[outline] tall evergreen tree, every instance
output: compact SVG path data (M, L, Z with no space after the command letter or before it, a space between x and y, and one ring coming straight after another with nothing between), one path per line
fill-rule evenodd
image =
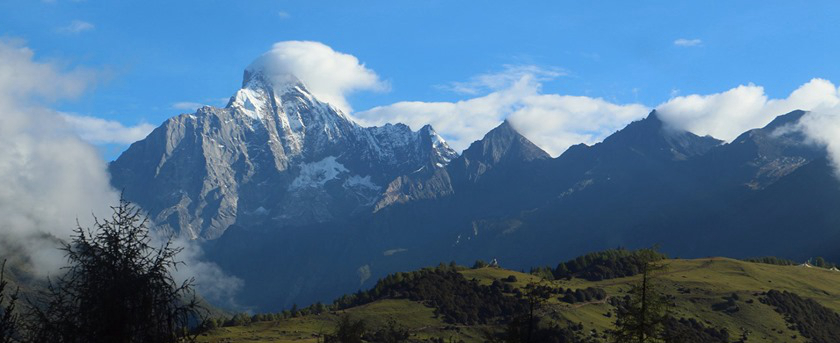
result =
M667 315L667 301L653 275L665 268L654 263L654 257L652 254L649 260L642 265L641 278L638 283L632 286L629 296L618 310L613 334L613 343L656 343L664 341L664 325Z
M4 260L0 266L0 343L11 343L15 341L19 334L18 330L19 328L18 316L15 312L15 308L18 297L18 289L15 290L13 294L8 291L9 283L5 278L5 267L6 261Z
M64 274L49 286L32 305L32 340L38 342L79 343L122 342L166 343L188 341L193 338L188 332L189 324L198 318L200 308L192 289L192 279L178 284L170 273L179 263L174 258L182 249L174 247L171 238L159 247L154 246L145 219L137 208L121 198L119 205L113 208L112 218L102 220L96 219L93 230L78 227L71 241L63 247L69 263Z
M551 295L551 288L540 283L532 283L527 284L521 299L525 305L520 312L513 316L503 332L485 332L486 339L491 342L518 343L544 342L545 338L540 326L541 320L537 313Z

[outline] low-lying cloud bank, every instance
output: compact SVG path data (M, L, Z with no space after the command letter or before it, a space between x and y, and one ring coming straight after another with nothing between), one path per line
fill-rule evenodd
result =
M93 215L104 217L111 215L109 206L118 204L119 193L110 186L106 163L95 148L78 135L80 127L92 132L111 132L107 135L91 133L87 140L108 142L120 139L113 135L125 135L132 139L143 136L148 127L132 130L113 122L89 117L76 117L54 111L47 106L52 101L80 96L96 77L96 73L88 70L63 70L50 63L34 60L34 52L19 41L0 40L0 152L0 254L5 258L16 258L29 265L36 276L44 277L58 273L66 261L62 252L58 250L59 240L68 240L77 222L85 228L93 224ZM175 274L182 279L196 277L197 291L213 300L227 300L241 285L241 281L227 276L215 265L202 261L200 247L189 241L178 241L185 250L179 257L187 265Z
M730 141L749 129L763 127L778 116L798 109L809 111L817 110L822 111L837 109L840 99L837 87L828 80L820 79L813 79L794 90L787 98L772 99L767 96L763 87L751 84L739 86L720 93L705 95L691 95L676 97L656 107L661 118L672 126L701 135L710 135L723 140Z
M43 235L61 239L67 239L78 217L82 225L90 224L91 213L102 216L108 209L108 205L116 203L118 195L110 186L106 166L96 149L76 136L64 120L53 111L39 104L49 101L78 96L94 78L93 72L83 70L61 71L51 64L34 62L32 51L18 42L0 41L0 94L0 162L0 239L8 245L18 245L16 250L29 257L36 273L43 275L56 272L63 261L61 255Z
M812 143L826 147L836 175L840 178L840 109L834 108L816 109L801 119L797 128L803 131Z
M486 89L491 90L489 94L455 102L429 102L407 101L354 113L354 117L366 125L381 125L388 122L403 122L416 129L428 123L444 136L453 148L460 152L507 118L522 133L552 155L557 156L572 145L580 143L594 144L634 120L642 119L651 110L642 104L614 104L600 98L541 93L542 82L563 74L533 66L522 66L514 68L506 68L504 72L476 77L469 82L469 90ZM457 90L465 89L465 84L457 84Z
M534 66L509 68L500 75L489 75L473 78L468 84L471 95L475 89L489 89L487 94L455 102L430 102L406 101L354 113L354 118L366 125L380 125L390 122L402 122L416 128L429 123L448 140L454 149L463 150L505 119L509 119L520 132L553 156L559 155L572 145L580 143L595 144L633 121L642 119L655 107L660 118L669 126L701 135L708 135L730 142L743 132L766 125L778 116L799 109L810 112L796 129L802 130L813 143L828 146L830 151L839 151L831 156L836 161L840 161L840 132L830 129L840 127L840 89L828 80L815 78L800 86L784 98L769 98L763 87L752 84L741 85L719 93L701 95L697 94L675 97L654 107L636 103L625 104L615 103L599 98L541 93L542 82L563 75L547 73ZM458 90L464 88L464 84L456 83ZM482 84L480 80L490 80Z
M809 111L798 123L785 129L802 131L809 143L825 147L829 153L828 157L835 167L835 171L840 177L840 89L828 80L815 78L797 88L785 98L772 99L767 96L762 87L754 85L742 85L724 92L707 95L691 95L674 98L658 106L661 118L671 126L702 135L710 135L730 142L741 133L751 129L765 126L778 116L796 110L804 110Z

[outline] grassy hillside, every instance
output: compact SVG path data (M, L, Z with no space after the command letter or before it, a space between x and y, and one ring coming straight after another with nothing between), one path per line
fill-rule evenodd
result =
M675 306L669 311L676 318L693 318L707 327L726 329L734 341L746 334L747 342L809 342L770 305L761 302L762 293L772 290L787 291L807 299L811 299L835 312L840 312L840 272L819 268L775 265L747 262L724 258L688 260L666 260L661 263L667 267L657 277L664 292L671 297ZM411 331L411 339L443 338L447 341L483 342L481 331L493 328L489 325L464 325L448 322L432 308L416 301L386 298L338 311L331 311L320 314L214 329L198 338L200 342L317 342L319 335L332 332L339 318L348 314L354 319L365 319L371 328L383 327L389 320L393 320ZM496 280L522 290L528 283L539 283L552 288L574 289L599 288L606 291L607 299L572 303L561 302L559 295L550 297L540 311L542 317L557 322L582 324L585 336L595 332L597 337L603 337L603 333L612 327L614 308L611 299L623 297L639 276L593 281L574 278L567 280L548 281L536 276L498 268L486 268L458 270L468 280L475 279L480 285L491 285ZM506 281L512 275L516 280Z

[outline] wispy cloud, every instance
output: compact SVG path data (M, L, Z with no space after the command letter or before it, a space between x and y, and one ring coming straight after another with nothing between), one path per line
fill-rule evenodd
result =
M701 39L693 39L679 38L672 43L676 46L683 47L692 47L701 46L703 42L702 41Z
M58 114L71 126L82 139L94 144L110 143L125 144L129 144L144 138L156 127L152 125L144 122L134 126L126 126L119 122L88 116L75 115L64 113Z
M277 14L279 18L283 19L287 19L291 17L291 15L287 12L283 11L279 11Z
M452 82L448 84L438 86L438 88L458 93L474 95L484 92L501 90L509 87L520 80L525 76L527 76L538 82L548 81L567 74L563 69L555 67L548 67L533 65L505 65L503 71L482 74L471 77L468 81L460 82Z
M66 26L59 28L59 32L69 34L76 34L88 31L92 30L96 27L92 23L84 21L78 20L74 20Z
M179 102L172 104L172 108L180 110L186 110L193 111L205 105L201 103L193 102Z

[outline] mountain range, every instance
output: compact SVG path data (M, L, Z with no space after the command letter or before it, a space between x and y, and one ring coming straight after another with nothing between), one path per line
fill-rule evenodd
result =
M429 125L414 131L402 124L363 128L335 107L318 100L294 75L268 76L257 68L245 71L243 84L224 108L206 107L168 119L144 139L133 144L109 166L113 185L145 210L158 228L202 241L208 257L231 274L246 280L237 302L247 307L270 310L330 299L353 290L368 287L385 274L453 260L466 265L477 259L495 259L511 270L546 264L595 250L623 246L632 248L658 245L671 256L700 257L719 255L742 257L773 255L800 260L819 255L840 259L840 211L840 185L824 148L809 143L795 125L808 112L796 111L780 116L766 126L745 132L730 143L672 128L654 111L595 145L578 144L554 159L516 130L515 124L505 121L459 154Z

